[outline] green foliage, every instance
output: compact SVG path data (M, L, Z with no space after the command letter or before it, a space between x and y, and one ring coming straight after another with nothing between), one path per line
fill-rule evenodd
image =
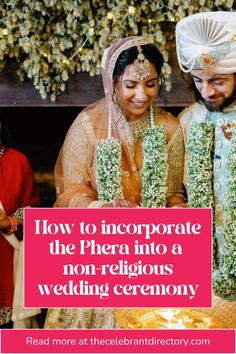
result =
M166 89L170 88L170 76L171 70L168 64L168 53L165 48L166 38L160 27L161 21L174 21L193 13L210 10L231 10L236 7L234 0L218 0L214 1L208 0L162 0L158 1L148 0L141 1L109 0L23 0L2 0L0 4L0 70L5 67L8 58L15 58L19 63L18 73L21 79L30 78L35 88L39 90L41 97L45 98L49 95L52 101L56 101L56 96L65 90L65 84L69 77L77 72L86 71L92 76L97 75L100 71L101 59L104 49L119 38L130 35L150 35L162 52L166 61L163 72L166 79Z

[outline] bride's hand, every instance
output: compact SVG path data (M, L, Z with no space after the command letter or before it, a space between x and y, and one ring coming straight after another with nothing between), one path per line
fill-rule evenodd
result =
M130 202L123 199L116 199L112 201L111 202L104 205L103 207L114 208L136 208L139 206L135 204Z
M188 203L186 202L184 203L182 203L174 206L171 208L188 208Z

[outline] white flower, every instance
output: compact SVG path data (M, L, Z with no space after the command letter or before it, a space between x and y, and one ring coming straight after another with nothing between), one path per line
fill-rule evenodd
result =
M190 207L196 207L200 208L205 207L214 207L212 184L213 180L213 172L212 153L214 138L214 126L204 121L199 122L193 121L190 127L190 134L187 146L187 182L188 202ZM227 177L227 198L226 217L224 223L224 243L222 259L218 265L218 254L217 243L213 232L213 288L215 293L221 296L235 295L236 291L236 237L235 233L236 227L236 135L235 131L231 140L231 147L228 158L227 165L228 176Z

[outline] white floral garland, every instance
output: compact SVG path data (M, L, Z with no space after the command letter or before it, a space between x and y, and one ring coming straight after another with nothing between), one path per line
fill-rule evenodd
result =
M212 186L213 182L212 150L214 139L214 126L208 122L200 122L192 121L190 128L190 134L187 146L188 157L187 158L187 180L188 202L190 207L212 207L214 210L214 202ZM226 218L224 232L225 243L224 244L224 254L222 258L222 262L219 266L217 259L217 243L213 234L213 242L214 246L213 253L213 288L215 293L222 296L228 296L236 293L236 204L236 135L233 133L231 149L229 154L227 167L228 175L228 205L226 211Z
M213 126L205 122L199 122L193 121L190 127L190 135L187 147L188 156L187 161L187 170L186 168L187 179L188 203L190 207L198 208L205 207L213 207L213 196L212 185L213 169L211 153L212 151L214 135L214 130Z
M213 275L213 279L214 289L220 293L226 295L236 294L236 136L235 131L232 137L231 149L230 150L228 160L228 193L227 198L228 204L226 209L225 232L224 234L225 238L224 255L222 265L220 269L216 269Z
M143 135L143 141L142 145L144 158L143 160L142 179L142 207L165 207L166 203L167 189L167 158L166 135L164 126L154 126L146 129ZM121 179L121 145L119 141L111 137L101 142L97 149L97 186L99 195L98 199L101 200L111 201L117 198L123 198L123 193Z
M146 129L143 135L142 149L144 158L143 159L142 182L142 207L153 208L166 207L167 187L167 180L168 170L167 157L166 136L166 132L164 126L154 126Z
M105 140L101 141L97 148L96 160L97 176L97 185L99 198L97 199L104 201L110 201L114 199L123 199L123 192L121 186L121 171L120 167L121 161L121 154L122 154L120 142L116 138L110 137Z

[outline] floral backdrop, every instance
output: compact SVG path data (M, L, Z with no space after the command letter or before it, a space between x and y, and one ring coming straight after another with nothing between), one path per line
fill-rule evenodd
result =
M169 90L171 86L170 79L171 69L168 63L168 52L166 48L166 38L160 24L165 21L175 22L188 15L198 12L223 10L232 11L236 10L236 0L230 0L151 0L136 1L118 0L29 0L0 0L0 71L4 68L9 58L15 58L19 63L18 74L21 80L29 78L44 100L48 95L53 102L65 89L68 78L77 72L86 71L92 76L99 74L101 59L104 49L119 38L130 35L149 35L160 49L164 56L165 62L163 71L166 81L166 89Z

